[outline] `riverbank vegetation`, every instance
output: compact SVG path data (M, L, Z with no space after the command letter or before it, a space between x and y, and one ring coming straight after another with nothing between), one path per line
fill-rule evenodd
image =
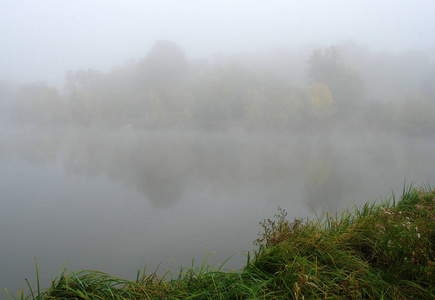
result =
M247 253L246 266L238 271L224 270L225 261L221 266L213 266L206 263L210 254L206 254L200 267L180 267L179 273L159 275L157 271L150 273L145 270L138 272L136 280L127 280L97 271L83 271L73 272L62 270L46 290L40 290L38 280L36 289L29 284L30 294L26 296L22 290L18 294L16 299L243 299L435 299L435 190L427 184L417 188L412 184L404 187L402 196L398 200L394 195L375 203L368 203L361 207L335 214L325 213L312 220L288 220L285 209L279 208L275 218L260 222L263 230L255 242L258 248L254 253ZM15 298L9 294L10 299Z

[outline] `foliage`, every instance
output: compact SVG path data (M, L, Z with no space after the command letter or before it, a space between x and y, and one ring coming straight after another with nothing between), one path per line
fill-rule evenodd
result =
M415 133L426 133L433 132L435 128L435 122L433 116L434 104L429 102L421 96L413 94L407 97L403 103L399 107L400 110L398 118L400 119L399 127L400 126L404 132Z
M308 93L308 98L310 102L310 110L312 114L313 121L325 123L326 122L332 122L334 118L334 100L328 86L326 84L322 83L313 82Z
M139 75L141 78L145 86L157 89L163 89L166 87L178 84L183 81L187 71L187 67L188 63L183 50L175 43L171 41L161 40L155 43L145 58L139 63L138 68Z
M0 118L35 125L72 125L88 127L97 127L151 129L196 127L200 129L223 130L232 129L255 130L289 130L293 131L330 129L332 124L336 128L357 129L386 130L410 134L431 135L435 126L432 116L435 110L433 103L435 98L434 85L435 69L429 55L421 51L407 51L394 55L387 53L372 53L366 49L345 43L317 49L305 54L283 49L267 54L242 55L237 57L217 55L212 63L209 59L189 60L179 45L170 41L157 41L143 58L113 68L106 72L91 69L66 72L63 88L55 87L39 82L15 87L6 82L0 82ZM306 68L301 67L306 62Z
M433 299L435 295L435 247L434 243L435 227L435 192L428 184L418 189L411 185L404 188L401 200L396 205L394 196L381 204L368 203L352 212L347 210L333 217L328 212L315 220L303 223L298 219L291 223L282 218L287 214L282 209L276 217L278 222L267 220L262 223L264 232L257 241L260 247L252 265L272 275L277 286L286 286L294 292L294 297L317 298L334 298L338 297L356 299L364 298L375 299Z
M49 86L44 83L35 83L33 84L25 84L18 88L14 94L9 97L13 97L13 104L11 108L14 119L19 122L26 123L38 123L43 125L57 123L61 120L64 115L63 107L60 101L61 98L59 93L55 87Z
M315 82L326 83L330 81L332 77L337 76L341 76L344 71L345 65L342 57L340 48L337 46L331 46L328 48L322 49L318 49L314 50L309 59L308 63L309 67L308 72L308 77L310 82Z
M361 78L357 73L346 66L342 56L341 49L337 46L332 46L328 48L315 50L310 57L308 63L308 79L310 83L325 84L330 90L332 94L332 97L343 111L347 112L355 110L364 93L364 84Z
M267 128L280 129L291 128L302 122L302 118L304 105L303 106L304 99L292 88L280 83L275 83L260 89L252 89L247 91L245 95L243 104L244 114L244 119L247 125L252 128Z

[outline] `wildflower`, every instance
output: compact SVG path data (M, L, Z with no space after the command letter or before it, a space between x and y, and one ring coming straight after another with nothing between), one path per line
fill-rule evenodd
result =
M420 238L420 233L417 233L418 238Z

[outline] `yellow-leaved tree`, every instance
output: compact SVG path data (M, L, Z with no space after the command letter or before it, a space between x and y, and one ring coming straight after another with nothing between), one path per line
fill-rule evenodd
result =
M308 94L308 98L310 102L310 109L312 113L314 119L320 121L332 121L334 112L334 100L331 92L329 88L326 84L322 83L313 82L310 87Z

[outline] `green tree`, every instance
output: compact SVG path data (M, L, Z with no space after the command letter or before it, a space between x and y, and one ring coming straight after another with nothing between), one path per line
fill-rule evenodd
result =
M355 111L364 95L364 83L358 73L350 69L346 66L341 54L340 48L336 46L332 46L328 48L314 50L308 61L308 79L309 83L326 84L330 90L338 108L343 112L347 113L351 111Z
M332 46L325 49L318 49L314 50L309 59L308 64L308 74L309 82L330 83L330 81L336 77L341 77L345 70L345 66L340 50L339 46Z
M189 76L189 63L184 52L179 45L171 41L157 41L143 60L138 63L136 71L135 86L135 101L142 101L143 115L150 124L156 125L156 113L160 124L175 124L178 119L182 119L183 111L183 106L179 103L187 93L185 89L188 76Z
M196 92L197 98L193 111L195 122L201 126L209 127L224 127L231 123L242 122L244 117L244 112L243 103L246 92L252 88L256 83L255 76L241 64L236 61L223 65L217 64L210 70L200 78L199 77Z
M103 105L106 104L102 100L104 96L102 93L106 86L104 83L105 75L98 71L90 69L86 71L79 71L75 72L71 71L67 72L65 79L65 89L68 93L67 97L68 101L68 109L73 122L82 125L100 125L103 117Z
M281 129L293 127L298 125L302 118L301 114L303 107L303 98L298 95L297 91L283 82L275 82L264 87L251 89L245 94L244 105L245 121L252 127Z
M56 87L48 86L44 83L33 83L20 86L14 95L14 102L12 105L12 111L15 119L20 122L32 122L42 124L50 124L64 121L64 112L62 99Z
M435 104L426 100L418 94L414 94L407 97L401 106L400 113L399 111L398 118L399 118L398 123L402 129L402 132L415 133L419 134L424 133L433 133L435 129L435 122L433 116L435 112Z
M147 55L138 65L138 73L141 85L155 89L166 89L169 87L182 83L186 75L188 68L188 62L183 51L177 43L170 41L158 41L153 46Z

